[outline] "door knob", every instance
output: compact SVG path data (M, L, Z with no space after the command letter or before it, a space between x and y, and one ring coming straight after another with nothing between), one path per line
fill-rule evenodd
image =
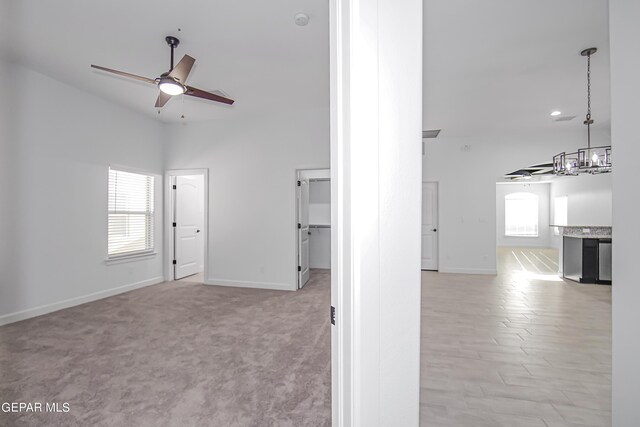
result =
M200 230L198 229L197 228L196 233L200 233ZM434 229L434 231L435 231L435 230Z
M431 230L434 232L437 232L437 229L435 228Z

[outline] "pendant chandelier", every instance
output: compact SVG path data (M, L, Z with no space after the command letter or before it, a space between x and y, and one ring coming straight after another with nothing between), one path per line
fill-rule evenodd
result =
M557 175L577 175L583 173L595 174L611 172L612 167L611 158L611 146L606 146L592 147L590 127L594 122L591 113L591 55L597 52L597 48L593 47L582 51L581 55L587 57L587 111L584 123L587 127L587 148L579 148L577 152L569 153L561 153L553 157L553 172Z

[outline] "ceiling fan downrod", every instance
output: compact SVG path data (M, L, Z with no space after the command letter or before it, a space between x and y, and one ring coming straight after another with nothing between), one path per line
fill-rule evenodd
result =
M180 40L177 38L173 36L166 36L165 39L167 43L170 47L171 48L170 63L170 67L169 72L171 72L174 68L174 49L180 44Z

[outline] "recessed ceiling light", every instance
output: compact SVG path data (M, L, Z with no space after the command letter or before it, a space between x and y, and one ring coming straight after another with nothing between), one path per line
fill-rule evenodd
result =
M561 112L556 110L556 111L551 112L551 114L550 115L555 117L556 116L562 115L561 114Z
M305 26L308 24L309 20L309 16L303 13L299 13L294 16L294 18L295 24L299 26Z

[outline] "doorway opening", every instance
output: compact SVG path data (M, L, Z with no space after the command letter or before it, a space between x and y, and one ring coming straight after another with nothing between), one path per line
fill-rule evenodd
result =
M296 203L297 252L296 263L298 289L302 289L308 282L312 274L328 274L331 267L331 186L329 169L314 169L312 170L297 170L296 175Z
M207 270L208 214L208 170L183 170L167 172L166 221L166 235L167 258L165 276L167 281L182 280L187 280L191 282L205 283L208 276Z

